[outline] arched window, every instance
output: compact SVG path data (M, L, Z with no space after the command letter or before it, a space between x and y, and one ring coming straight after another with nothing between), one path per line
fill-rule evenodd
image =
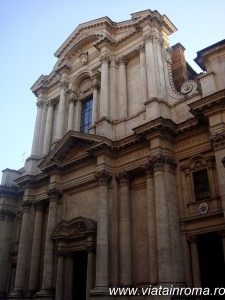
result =
M88 133L88 131L92 124L92 117L93 101L93 97L91 97L86 100L82 102L81 111L81 115L80 132L83 133Z

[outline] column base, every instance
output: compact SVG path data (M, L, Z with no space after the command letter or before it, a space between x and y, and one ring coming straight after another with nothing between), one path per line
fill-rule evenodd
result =
M34 299L38 299L41 298L45 300L53 300L54 298L54 291L51 289L42 289L36 293L33 297Z
M24 298L23 291L21 290L13 290L8 297L8 299L12 299L17 300L18 299L19 300Z
M109 288L107 287L96 287L90 291L90 299L101 300L113 299L113 297L109 295Z

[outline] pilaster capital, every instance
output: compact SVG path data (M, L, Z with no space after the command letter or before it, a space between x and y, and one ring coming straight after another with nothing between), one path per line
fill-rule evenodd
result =
M67 254L67 252L62 250L58 250L57 252L57 256L60 257L65 257Z
M125 171L123 171L119 173L116 176L116 178L119 183L120 187L122 186L126 186L129 187L130 182L130 178L129 174Z
M126 65L127 64L127 60L125 56L122 55L122 56L117 59L117 61L116 61L119 66L122 65Z
M104 169L103 170L97 171L95 174L95 176L98 182L99 186L106 186L108 185L110 180L111 180L112 176L110 172Z
M107 64L111 61L110 57L107 53L103 53L100 58L101 63L103 64Z
M63 78L62 80L61 78L60 84L60 88L64 90L64 91L68 89L69 84L67 79Z
M140 54L145 52L145 43L143 40L142 44L141 42L137 48L137 50L139 53Z
M0 220L14 221L14 220L16 216L17 215L13 212L5 209L1 209L0 212Z
M214 134L211 138L211 142L212 140L213 147L215 151L218 150L225 148L225 133L223 132L219 132L221 133Z
M49 197L49 201L52 202L58 202L59 199L62 194L61 190L59 188L55 187L52 187L47 190L47 194Z
M225 239L225 229L221 229L223 230L220 230L216 233L224 239Z
M144 37L145 44L149 43L153 43L154 41L154 36L152 32L148 32Z
M78 97L77 93L70 90L71 91L66 92L69 94L68 100L71 104L71 102L75 103L76 102Z
M32 209L32 203L33 205L32 201L26 200L27 201L23 201L21 205L22 207L23 213L30 213L31 207Z
M177 163L175 159L172 157L168 156L167 155L166 160L167 165L168 163L169 169L170 172L175 174L176 169L177 167Z

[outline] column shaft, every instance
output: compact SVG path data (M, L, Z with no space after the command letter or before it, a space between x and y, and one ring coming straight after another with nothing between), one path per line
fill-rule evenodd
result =
M124 171L124 173L119 174L118 178L119 180L119 233L119 245L120 277L120 286L132 286L132 255L131 248L132 250L131 237L131 226L130 222L131 222L130 210L129 187L129 179L128 175Z
M30 224L30 211L32 204L30 201L24 201L23 204L23 214L21 231L20 238L18 254L15 281L14 289L11 295L13 296L16 295L20 296L23 292L25 277L27 255L28 239Z
M76 101L75 110L75 131L80 131L80 126L81 110L81 101L77 100L79 101Z
M56 140L57 140L61 139L64 133L65 114L66 102L66 89L68 88L68 84L67 80L63 79L61 82L60 98L59 102L59 106L57 115L56 132L56 136L55 134Z
M158 267L157 246L157 239L156 218L155 198L154 181L152 169L150 165L150 169L148 166L147 175L147 203L148 225L148 232L149 254L149 262L150 282L155 285L158 281Z
M30 269L30 273L28 285L28 290L32 292L32 291L36 291L38 287L38 276L40 261L41 246L42 234L43 211L43 202L39 202L35 203L36 209L35 222L34 227L33 240L31 254Z
M157 239L158 257L159 279L159 283L167 283L171 282L172 278L172 262L171 249L170 244L171 244L169 228L170 228L168 212L168 208L166 190L166 186L164 168L164 160L163 156L159 155L154 158L154 172L155 194L156 215L157 225Z
M66 260L66 283L64 292L64 296L65 300L72 300L73 292L73 258L71 253L67 253Z
M88 256L87 269L87 275L86 292L86 300L88 300L90 299L90 295L89 294L91 290L93 287L94 277L93 279L94 262L94 256L92 247L91 247L88 252Z
M47 113L46 124L44 137L43 148L43 155L47 155L50 149L52 135L53 117L53 110L54 112L53 102L54 101L50 100L47 105L48 106Z
M40 130L38 146L38 155L41 156L42 156L43 152L44 137L45 133L46 120L47 114L47 105L45 102L45 105L44 105L42 114Z
M119 119L122 119L127 117L127 99L126 72L126 61L125 57L122 56L118 61L119 66L118 87L118 106L119 108L118 113Z
M164 72L164 68L162 56L162 47L163 41L161 38L157 38L155 44L156 52L157 56L158 68L158 81L157 79L158 85L158 93L160 98L166 100L166 85Z
M49 207L47 226L44 257L44 265L42 283L42 287L38 294L52 294L53 282L53 273L54 253L54 244L52 238L52 234L56 226L57 222L57 209L58 205L57 203L60 195L60 191L57 189L53 188L48 191L49 199L50 202Z
M141 83L142 101L142 103L146 102L148 100L147 79L146 66L145 49L144 45L140 45L138 49L139 50L140 60L140 67Z
M73 130L74 122L74 103L75 99L74 98L70 98L69 101L69 111L68 118L67 131L72 130Z
M188 239L190 240L191 256L192 269L193 283L193 287L200 287L201 285L201 279L200 272L199 259L197 245L197 238L196 236L192 236Z
M108 183L110 176L108 172L104 170L97 172L97 177L99 185L98 188L98 222L97 233L96 266L96 288L103 288L103 289L108 287L108 187Z
M92 118L92 126L94 126L96 121L97 121L97 117L98 103L98 85L94 85L93 88L93 103Z
M156 97L157 97L157 91L156 72L154 55L153 42L153 38L151 34L148 34L146 37L145 51L146 53L146 67L147 75L148 89L148 93L149 99Z
M33 139L31 154L32 155L38 155L38 146L40 133L41 123L42 116L44 103L42 100L38 100L37 105L37 112L35 124Z
M63 262L64 260L63 253L59 252L58 255L58 263L57 270L56 285L55 300L62 300L63 290Z
M101 59L102 63L101 72L101 87L100 106L100 118L104 118L102 117L108 118L109 111L108 106L109 108L109 72L108 67L109 59L108 55L103 55Z

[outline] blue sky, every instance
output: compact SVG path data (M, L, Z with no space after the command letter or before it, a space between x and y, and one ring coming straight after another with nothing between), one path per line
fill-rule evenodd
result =
M224 39L225 19L224 15L225 5L225 0L184 1L174 0L135 0L115 0L111 1L97 0L87 0L83 1L71 0L0 0L0 30L1 42L0 53L1 85L0 108L1 115L0 120L0 134L1 138L0 151L0 171L6 168L18 169L24 165L24 161L30 154L36 114L36 99L30 90L31 87L41 74L46 75L50 73L56 61L54 53L79 24L88 21L105 16L109 17L116 22L130 19L130 14L146 9L157 10L168 17L179 30L170 37L170 45L180 42L186 49L185 53L186 59L196 71L201 72L193 60L196 56L196 52L212 44Z

